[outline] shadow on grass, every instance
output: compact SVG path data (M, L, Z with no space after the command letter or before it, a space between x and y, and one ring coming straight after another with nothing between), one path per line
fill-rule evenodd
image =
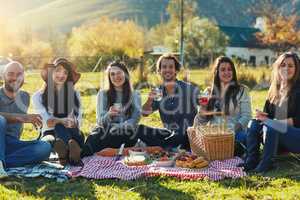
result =
M62 183L57 183L56 181L43 178L8 178L0 184L8 189L16 191L20 197L28 197L48 199L63 199L67 198L78 199L94 199L103 198L112 200L119 199L135 199L139 198L144 199L170 199L191 200L195 198L189 193L184 192L177 189L168 188L163 184L164 180L169 180L169 178L146 178L133 181L110 180L90 180L82 178L79 178L74 181L70 181Z
M95 196L95 190L93 182L86 180L82 179L75 182L70 181L62 183L59 183L54 180L43 178L16 178L12 177L1 181L1 185L5 187L10 190L14 190L23 198L29 196L36 198L49 199L63 199L70 198L79 199L77 198L86 199L97 199Z
M140 194L138 195L144 198L142 199L170 199L175 200L173 199L186 200L191 200L195 198L189 193L181 191L177 188L176 189L172 188L171 187L173 185L168 184L168 179L169 180L172 180L172 178L166 178L156 177L154 178L145 178L134 181L106 180L99 180L95 182L99 186L105 186L110 185L114 187L117 187L122 190L122 192L117 194L115 194L116 199L124 199L129 196L125 194L129 192L134 192ZM166 187L169 185L170 187Z
M236 180L230 179L220 181L220 185L226 188L239 188L243 187L249 189L257 189L269 187L274 187L274 182L277 180L281 180L276 182L275 186L276 188L276 184L279 184L278 189L281 187L285 187L286 181L291 183L293 182L299 185L300 181L300 159L299 155L288 154L288 155L279 156L275 160L275 165L273 169L263 174L259 174L249 173L248 176L241 179Z

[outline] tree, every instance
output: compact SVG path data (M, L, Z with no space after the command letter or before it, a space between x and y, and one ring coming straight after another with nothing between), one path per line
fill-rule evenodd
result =
M169 20L165 23L162 23L150 29L149 33L147 34L146 41L148 47L152 46L165 44L165 38L168 36L173 34L175 30L179 29L180 21L180 1L182 0L170 0L166 10L169 16ZM184 17L185 21L187 21L197 16L197 9L198 5L196 0L184 0ZM176 39L177 42L179 39L179 35ZM174 50L178 52L178 49Z
M181 1L182 0L170 0L170 1L167 7L167 11L170 17L170 22L172 22L178 24L180 19ZM197 12L198 5L196 0L184 0L183 4L184 14L184 19L190 19L198 15Z
M261 0L260 3L253 6L252 11L258 17L262 17L264 22L264 26L262 32L257 33L256 35L259 41L264 45L270 48L279 54L280 53L294 48L296 49L300 44L300 30L297 26L299 18L294 9L289 10L289 12L285 12L282 8L285 1L281 0L276 2L273 0ZM291 2L295 4L295 1Z
M21 48L21 51L19 55L14 55L17 56L19 61L21 61L24 65L28 66L29 65L33 68L40 68L46 63L47 63L53 59L53 51L50 44L47 42L34 38L30 44L20 44Z
M201 65L207 64L205 62L211 62L217 56L223 54L228 43L228 39L226 35L222 32L219 29L214 23L209 20L205 18L200 19L199 17L194 17L186 22L184 30L185 39L184 37L185 51L185 59L190 66ZM174 49L178 49L178 42L177 38L179 37L179 27L174 33L165 38L165 43L170 46Z
M69 53L72 57L76 57L76 61L79 66L84 70L89 70L93 69L99 58L102 57L103 63L105 63L114 59L120 59L125 60L131 58L138 58L143 55L144 43L144 34L142 29L132 21L121 21L114 19L112 20L106 17L103 17L95 22L88 22L82 25L78 28L73 29L70 37L68 41L68 45Z

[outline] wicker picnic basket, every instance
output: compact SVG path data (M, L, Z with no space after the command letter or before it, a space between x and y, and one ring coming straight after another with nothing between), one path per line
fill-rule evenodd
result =
M234 154L234 135L232 132L221 126L212 126L203 125L199 126L195 126L195 128L188 130L188 136L192 152L200 156L204 156L207 160L211 161L216 160L222 160L232 158Z

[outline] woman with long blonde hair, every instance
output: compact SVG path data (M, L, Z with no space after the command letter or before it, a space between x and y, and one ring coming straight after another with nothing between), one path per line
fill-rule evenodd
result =
M274 155L278 152L278 149L283 149L290 152L299 153L300 151L300 103L299 76L300 65L298 56L294 53L290 52L286 52L279 56L273 65L271 85L268 94L263 111L256 110L256 119L251 120L248 126L247 135L247 156L244 165L244 169L247 171L252 170L259 173L265 172L272 168ZM264 136L264 145L262 159L259 161L259 150L260 144Z

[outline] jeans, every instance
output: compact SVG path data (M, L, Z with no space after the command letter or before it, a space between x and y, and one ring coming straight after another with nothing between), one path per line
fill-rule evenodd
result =
M247 139L246 131L244 130L238 130L240 131L236 131L235 134L235 141L241 143L245 145L246 143L246 137Z
M54 131L55 135L55 138L59 138L63 140L65 144L68 144L69 140L74 139L79 145L81 148L84 144L84 136L83 136L78 128L67 128L63 125L61 124L57 124L55 127Z
M0 116L0 160L4 162L5 167L19 167L28 164L32 164L40 162L48 159L51 151L51 145L44 141L37 141L39 140L31 141L22 141L10 135L7 135L5 130L6 130L7 123L6 119L2 116Z
M265 169L269 167L272 163L273 156L277 154L277 150L279 146L285 149L290 152L296 153L300 153L300 128L296 128L289 125L285 133L281 133L270 127L263 125L259 121L255 120L251 120L250 125L247 131L247 156L246 163L252 163L256 165L258 164L257 168ZM264 147L261 161L259 163L259 151L260 143L262 142L262 138L264 133L265 133Z
M190 150L190 147L187 133L181 133L164 128L160 128L150 127L143 125L139 125L137 131L137 137L139 138L149 146L160 146L164 148L173 148L178 147L180 144L182 149Z
M105 148L119 148L123 142L125 145L125 147L130 147L135 145L137 141L137 139L135 131L131 129L127 130L122 130L121 129L119 133L110 133L109 131L111 127L112 126L103 127L97 126L99 127L94 128L88 137L82 149L81 157L89 156L96 152L97 152Z

